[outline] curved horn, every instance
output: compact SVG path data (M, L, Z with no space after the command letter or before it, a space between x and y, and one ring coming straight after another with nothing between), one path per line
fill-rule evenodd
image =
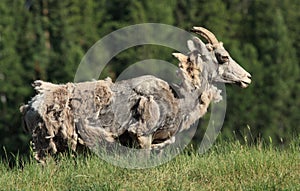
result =
M213 33L206 29L202 27L193 27L193 29L191 29L191 31L201 35L203 37L209 41L209 43L210 43L214 46L218 45L219 43L219 42Z

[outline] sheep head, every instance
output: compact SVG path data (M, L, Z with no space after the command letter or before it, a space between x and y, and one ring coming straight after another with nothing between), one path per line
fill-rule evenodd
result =
M190 56L201 56L203 61L206 63L206 69L207 73L205 77L209 80L210 79L215 82L232 83L236 84L245 89L251 82L251 75L237 63L231 57L224 47L222 42L218 41L214 34L208 30L202 27L194 27L191 31L201 35L203 37L209 42L205 45L199 38L195 37L192 40L188 41L188 47L191 51Z

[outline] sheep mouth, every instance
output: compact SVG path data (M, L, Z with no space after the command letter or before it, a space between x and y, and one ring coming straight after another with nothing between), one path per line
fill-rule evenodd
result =
M251 81L251 78L249 77L247 78L242 79L236 80L238 79L234 80L229 80L228 77L225 81L226 84L226 82L228 83L232 83L237 85L242 88L246 88L250 85Z
M244 81L240 81L236 83L236 84L242 88L247 88L250 84L252 82Z

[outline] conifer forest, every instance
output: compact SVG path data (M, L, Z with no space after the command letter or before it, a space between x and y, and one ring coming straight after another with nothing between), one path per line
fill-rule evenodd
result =
M61 1L51 0L0 0L0 7L0 153L2 157L6 152L17 153L28 153L30 149L30 136L24 132L19 107L33 97L35 93L31 85L34 81L39 79L55 83L73 82L78 65L87 51L99 40L109 33L127 26L143 23L161 23L171 25L188 31L194 26L201 26L210 30L220 39L233 58L252 75L252 82L248 88L243 90L233 85L226 85L227 106L225 119L220 137L230 140L235 139L248 140L252 143L262 140L283 147L300 134L300 59L300 24L300 1L294 0L174 0L147 1L127 0L65 0ZM142 45L125 50L111 60L99 78L103 79L108 76L115 80L122 71L132 64L145 59L162 59L177 65L178 61L172 57L172 49L154 45ZM197 141L197 136L201 137L201 131L193 138ZM205 126L205 117L199 125Z

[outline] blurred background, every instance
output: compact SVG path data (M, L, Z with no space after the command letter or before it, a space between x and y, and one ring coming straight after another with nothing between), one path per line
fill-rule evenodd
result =
M227 112L221 136L226 139L233 139L250 140L254 143L258 140L265 140L281 147L300 134L300 97L299 44L300 36L300 2L296 0L211 0L207 1L193 0L149 1L125 0L66 0L62 1L48 0L0 0L0 153L3 157L5 153L25 153L29 151L29 144L30 136L23 132L19 107L35 95L31 83L35 80L40 79L56 83L72 82L77 68L83 56L91 46L107 34L123 27L135 24L149 22L169 24L187 30L194 26L202 26L208 28L223 42L225 47L236 61L252 74L252 84L246 89L241 89L232 85L227 85ZM106 67L100 78L108 76L114 79L131 64L146 59L162 59L175 64L179 63L170 55L174 50L164 47L152 45L131 48L117 55ZM205 120L199 124L205 124Z

